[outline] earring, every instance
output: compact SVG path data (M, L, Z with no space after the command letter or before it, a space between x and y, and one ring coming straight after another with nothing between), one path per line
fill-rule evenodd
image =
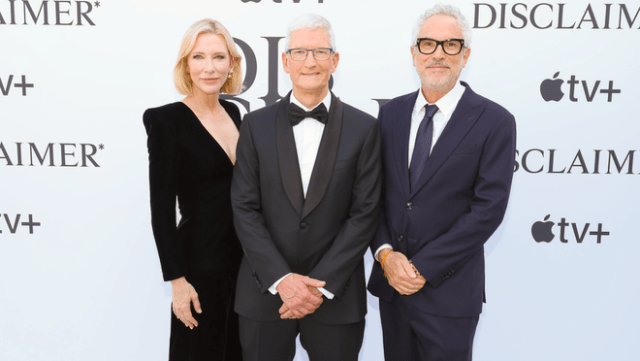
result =
M233 72L233 68L229 71L228 76L229 79L231 77Z

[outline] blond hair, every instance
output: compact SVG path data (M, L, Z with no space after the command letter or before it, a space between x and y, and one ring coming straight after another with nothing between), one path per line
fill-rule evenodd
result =
M218 21L210 19L203 19L196 22L188 28L183 38L174 70L174 83L179 93L189 96L193 96L193 86L191 78L187 71L188 65L188 57L195 45L196 40L199 35L205 33L220 35L224 37L232 62L232 71L230 76L222 86L219 92L230 94L238 94L241 90L243 77L241 63L242 57L236 47L232 37L226 28Z

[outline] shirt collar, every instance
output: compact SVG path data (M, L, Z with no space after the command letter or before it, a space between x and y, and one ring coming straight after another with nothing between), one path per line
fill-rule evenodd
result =
M297 105L301 108L306 111L310 111L314 109L319 103L313 107L314 108L309 109L302 104L302 103L298 101L292 91L292 93L290 98L290 102ZM329 111L332 97L331 91L328 91L326 96L325 97L322 101L327 109L327 111Z
M456 85L445 95L434 104L438 106L438 110L444 114L446 118L451 115L455 109L463 94L465 90L465 88L460 82L456 82ZM422 109L428 103L421 89L419 89L419 95L416 100L415 109Z

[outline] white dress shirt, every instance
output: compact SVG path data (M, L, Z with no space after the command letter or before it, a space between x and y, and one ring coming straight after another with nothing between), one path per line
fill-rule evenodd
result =
M303 188L303 196L306 198L309 183L318 152L325 125L313 118L307 117L298 124L293 126L293 130L300 169ZM290 99L292 103L297 105L305 111L309 112L314 109L317 105L310 109L306 108L303 104L296 99L293 93ZM327 95L322 101L329 112L331 101L331 91ZM272 285L269 290L273 295L277 294L276 286L290 273L281 278ZM328 299L332 299L334 295L323 288L318 288Z
M465 88L458 81L453 89L435 103L439 110L434 115L432 120L433 124L433 135L430 152L431 152L451 117L456 107L464 92ZM412 113L409 141L408 158L408 164L410 164L413 152L415 146L415 142L419 126L425 115L425 107L428 103L421 90L416 100Z
M433 135L430 152L432 151L440 136L444 130L459 102L466 88L458 82L445 96L434 103L439 108L432 118L433 126ZM425 115L425 107L428 103L420 88L412 113L408 149L408 165L410 165L415 145L416 138L419 126ZM376 260L380 251L387 248L392 249L391 244L384 244L377 249L374 256Z
M303 193L305 200L310 179L316 159L325 125L313 118L307 117L298 124L293 127L293 131L295 140L303 188ZM292 93L291 99L291 103L297 105L305 111L309 112L314 109L308 109L297 100ZM322 102L329 112L331 100L331 93L329 92Z

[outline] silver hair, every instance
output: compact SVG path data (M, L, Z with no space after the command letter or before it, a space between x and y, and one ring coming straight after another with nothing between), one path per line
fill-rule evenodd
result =
M463 37L466 43L466 46L469 47L471 42L471 29L463 14L461 13L460 9L452 5L439 3L433 7L424 12L419 18L414 29L412 40L414 45L417 40L418 34L423 24L431 17L437 15L443 15L450 16L456 19L463 33Z
M287 50L290 48L291 35L294 31L302 29L316 29L318 28L326 30L329 36L330 40L330 47L336 50L335 36L330 22L325 18L319 15L315 14L304 14L294 19L289 25L287 29L286 42Z

